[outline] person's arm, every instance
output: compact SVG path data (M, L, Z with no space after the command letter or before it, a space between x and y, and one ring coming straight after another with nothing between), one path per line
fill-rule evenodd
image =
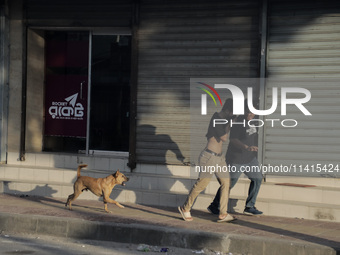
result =
M232 138L230 141L236 148L249 151L258 151L258 147L256 146L249 146L243 143L237 138Z
M224 142L225 142L229 139L228 138L230 130L230 125L228 124L225 128L225 134L219 138Z
M222 140L222 142L226 142L228 139L228 133L227 133L219 138L221 139L219 140Z

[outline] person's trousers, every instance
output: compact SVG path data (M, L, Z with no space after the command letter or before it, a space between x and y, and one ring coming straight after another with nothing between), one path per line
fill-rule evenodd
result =
M263 176L258 166L259 164L257 159L256 156L253 160L248 163L244 164L234 164L231 169L230 174L230 190L234 187L238 180L241 174L244 173L251 181L248 191L248 195L245 206L248 207L254 207L260 188L262 181ZM213 203L212 201L212 205L218 208L220 201L220 197L219 190L218 190L215 197Z
M220 214L224 214L227 213L229 196L230 184L229 172L228 172L224 156L215 156L208 152L204 151L200 154L199 161L199 167L200 171L199 173L199 177L194 185L191 190L182 208L186 211L190 211L192 207L194 202L199 194L207 187L214 173L215 174L220 185L220 197L219 201L220 207Z

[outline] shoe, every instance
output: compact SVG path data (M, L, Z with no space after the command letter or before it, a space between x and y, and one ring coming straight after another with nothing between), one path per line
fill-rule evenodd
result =
M263 212L256 209L256 207L247 207L245 208L243 213L249 215L259 215L263 214Z
M218 223L229 222L236 220L236 218L235 218L229 214L227 214L226 217L225 217L222 219L218 219L217 221Z
M191 214L190 212L186 212L179 206L178 205L178 209L183 219L183 220L188 221L193 221L193 217L192 219Z
M211 203L207 209L210 213L218 215L219 214L219 210L215 205L214 207Z

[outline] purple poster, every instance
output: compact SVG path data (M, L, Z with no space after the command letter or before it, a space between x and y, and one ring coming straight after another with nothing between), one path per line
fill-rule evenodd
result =
M86 137L87 111L87 81L88 77L83 75L48 75L46 80L45 107L45 135L53 136L76 137Z

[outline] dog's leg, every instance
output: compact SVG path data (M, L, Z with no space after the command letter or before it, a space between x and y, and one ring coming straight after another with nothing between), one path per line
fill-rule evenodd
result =
M126 208L118 202L110 198L109 195L105 195L105 193L103 197L104 205L104 210L108 213L112 213L108 210L107 205L107 203L111 203L116 205L121 208Z
M73 194L69 195L67 200L65 204L65 206L66 208L69 204L70 199L72 198Z
M72 210L72 202L77 199L82 192L75 189L74 193L70 195L69 196L65 205L65 206L69 205L69 210Z
M69 195L67 200L65 204L65 207L69 206L69 210L73 210L72 209L71 201L72 203L74 196L74 194L70 194L72 195Z
M108 210L107 203L108 202L104 202L104 210L108 213L112 213L112 212Z

